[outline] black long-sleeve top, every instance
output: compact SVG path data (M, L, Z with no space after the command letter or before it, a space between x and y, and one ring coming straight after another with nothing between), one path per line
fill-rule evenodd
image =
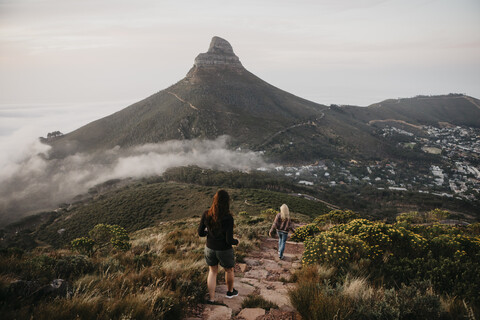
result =
M207 210L202 215L198 229L198 233L200 237L207 237L206 246L213 250L226 250L232 248L232 245L238 245L238 240L233 238L233 231L234 221L233 217L229 214L223 217L220 222L219 228L214 229L207 226L206 222L206 218Z

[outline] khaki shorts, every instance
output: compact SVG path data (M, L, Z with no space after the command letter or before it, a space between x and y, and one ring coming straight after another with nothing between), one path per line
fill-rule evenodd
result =
M206 246L204 251L205 255L205 259L208 265L211 266L215 266L219 264L224 268L226 269L233 268L235 264L234 253L233 248L232 248L225 250L214 250L207 247Z

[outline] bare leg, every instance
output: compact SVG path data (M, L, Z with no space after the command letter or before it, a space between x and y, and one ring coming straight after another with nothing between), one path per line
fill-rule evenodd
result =
M229 269L225 269L225 279L227 286L227 290L231 292L233 290L234 284L234 268L227 268Z
M218 271L218 265L216 266L209 266L209 271L207 279L207 285L209 293L210 299L211 301L215 300L215 295L216 283Z

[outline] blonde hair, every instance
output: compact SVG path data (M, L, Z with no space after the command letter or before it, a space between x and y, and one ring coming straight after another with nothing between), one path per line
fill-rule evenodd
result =
M286 204L282 204L282 206L280 208L280 216L282 220L285 220L290 219L290 215L288 206Z

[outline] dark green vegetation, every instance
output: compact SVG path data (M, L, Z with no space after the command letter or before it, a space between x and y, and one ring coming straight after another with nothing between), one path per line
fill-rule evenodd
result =
M125 229L117 225L97 224L89 233L89 237L85 237L77 238L71 241L71 248L81 254L91 255L98 251L109 252L113 249L124 251L130 250L131 246L129 242L130 239Z
M344 218L340 210L316 218L314 223L298 229L293 237L304 241L305 249L302 260L304 268L297 276L298 287L291 292L292 301L305 319L328 319L329 315L342 319L462 319L480 315L480 302L478 294L480 290L480 237L477 224L466 227L455 227L431 223L450 217L447 211L435 210L427 213L412 212L399 215L399 222L394 224L358 219L348 211ZM429 225L415 225L409 223L412 219Z
M226 172L202 169L194 166L168 169L163 176L131 181L111 181L90 189L88 195L78 196L76 202L62 205L62 209L31 216L0 230L2 247L15 246L28 250L34 248L38 240L59 248L75 238L84 237L96 224L118 225L131 232L148 227L160 222L201 215L209 207L211 198L219 187L226 188L232 196L232 207L234 212L255 211L259 212L265 208L277 208L283 203L288 203L290 208L296 212L313 217L328 212L331 208L322 202L309 200L294 195L307 194L334 204L341 204L344 209L350 209L372 219L386 219L392 223L398 213L412 211L428 211L434 208L442 208L456 213L451 219L465 219L465 214L472 214L467 220L478 221L477 206L466 201L412 192L400 192L365 188L357 189L345 186L318 189L297 185L284 177L260 172L243 173L238 171Z
M318 197L330 203L341 204L343 208L348 208L357 212L380 219L386 218L390 221L394 220L397 214L408 211L427 211L436 208L440 208L458 213L459 217L463 217L463 213L473 216L473 220L479 220L480 205L479 201L472 201L464 199L449 198L435 195L410 191L380 190L371 186L357 186L341 185L336 187L322 188L318 193Z
M160 177L134 181L130 184L111 189L105 192L100 192L93 187L90 191L91 198L77 202L62 211L42 214L38 217L30 217L25 220L25 225L20 222L8 227L3 231L6 235L2 245L17 246L27 249L33 248L36 239L57 247L63 246L76 238L84 237L97 224L119 225L130 232L146 228L162 221L166 221L201 215L211 205L211 200L220 185L227 189L232 199L232 208L233 212L250 211L259 212L265 208L277 208L283 203L289 203L290 208L298 213L313 216L327 212L328 208L323 203L292 196L281 192L252 188L270 186L273 190L285 187L280 180L267 176L264 180L255 180L255 177L262 177L263 173L256 176L238 172L210 172L194 167L173 169L167 172L165 179ZM207 186L170 181L165 181L166 179L177 180L176 176L185 178L189 177L198 178L200 182L204 182ZM203 171L205 175L205 180L201 180L197 175ZM247 186L244 188L234 188L237 184Z
M266 310L270 310L272 308L278 308L278 306L274 303L270 301L265 300L263 297L257 294L251 294L244 299L242 303L242 308L261 308Z

